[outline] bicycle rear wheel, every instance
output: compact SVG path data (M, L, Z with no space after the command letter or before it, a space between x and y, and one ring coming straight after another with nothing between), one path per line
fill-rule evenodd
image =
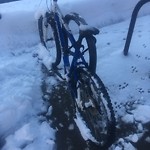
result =
M58 66L61 60L61 49L60 42L57 30L56 24L53 18L53 15L47 12L44 16L45 17L41 16L40 17L38 20L38 27L40 39L41 44L48 50L53 58L52 67L55 68Z
M87 34L89 35L83 37L81 43L83 47L82 48L82 54L83 54L85 59L88 64L89 70L93 73L95 73L96 69L97 60L96 57L97 59L96 46L96 41L95 37L91 34ZM86 26L87 24L86 22L79 14L75 13L69 13L71 14L67 14L64 18L65 21L68 25L69 29L70 29L72 34L73 34L76 41L79 39L80 34L80 30L81 26ZM70 44L70 48L72 45L71 43L67 43ZM73 51L73 48L70 50Z
M82 69L80 69L76 71L79 72L78 77L79 80L75 83L75 81L72 85L77 88L76 97L76 105L77 111L80 114L83 121L87 127L90 131L95 140L89 138L89 140L90 140L95 143L100 147L104 149L108 149L108 148L113 142L115 138L115 117L111 101L109 96L106 90L104 85L100 79L95 73L95 75L91 75L91 73Z

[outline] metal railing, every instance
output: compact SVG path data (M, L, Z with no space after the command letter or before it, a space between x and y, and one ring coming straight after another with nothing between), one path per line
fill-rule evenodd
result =
M133 33L136 21L138 13L141 7L148 2L150 2L150 0L140 0L135 7L132 14L130 23L127 36L126 41L124 48L124 52L123 50L125 56L128 55L129 48L131 41L131 40Z

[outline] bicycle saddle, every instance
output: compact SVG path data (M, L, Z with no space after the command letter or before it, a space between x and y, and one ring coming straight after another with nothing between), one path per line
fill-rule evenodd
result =
M80 34L87 35L88 34L89 35L90 34L95 35L100 33L98 32L100 32L98 28L87 25L80 25L80 29L79 27L80 31Z

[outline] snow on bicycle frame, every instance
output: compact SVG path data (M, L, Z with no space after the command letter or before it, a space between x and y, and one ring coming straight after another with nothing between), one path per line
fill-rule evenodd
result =
M78 65L80 64L86 66L84 67L88 68L88 66L83 56L83 54L80 49L85 47L81 44L83 38L90 35L91 36L94 38L96 37L92 36L93 35L95 35L99 33L99 31L98 29L94 27L90 27L85 21L85 20L81 18L78 14L74 13L69 13L71 14L67 15L64 17L57 3L57 0L51 0L51 7L50 14L46 14L49 15L53 15L57 26L58 32L60 39L60 43L62 47L61 47L63 54L63 59L66 71L66 73L72 72L73 69L75 64ZM83 23L84 24L79 24L81 23L76 20L78 22L76 22L79 26L79 37L77 41L75 39L71 31L71 30L68 25L69 21L68 22L70 15L72 15L79 18ZM75 50L74 54L73 52L72 54L71 50L69 54L74 56L71 65L70 64L68 56L68 50L72 48L72 46ZM64 38L64 34L67 34L67 36L70 41L72 45L69 49L67 48L66 47L66 42ZM94 67L93 71L90 72L95 72L96 67ZM78 64L78 60L81 59L81 60ZM95 40L96 42L96 39ZM68 70L69 69L71 70Z

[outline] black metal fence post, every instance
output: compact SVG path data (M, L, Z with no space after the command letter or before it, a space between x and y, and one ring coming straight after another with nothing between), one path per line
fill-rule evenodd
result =
M129 45L130 47L131 40L133 33L136 21L138 13L140 9L145 3L150 2L150 0L140 0L135 7L132 14L130 23L127 36L125 45L124 50L124 54L125 56L128 55Z

